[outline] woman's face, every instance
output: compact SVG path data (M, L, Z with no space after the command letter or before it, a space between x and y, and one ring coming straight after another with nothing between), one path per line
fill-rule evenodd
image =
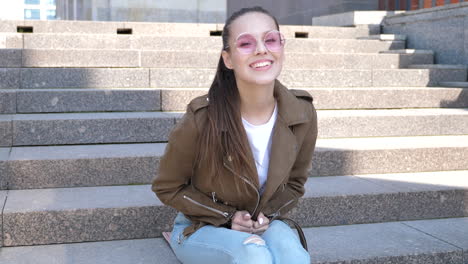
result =
M266 14L255 12L251 12L240 16L230 24L229 51L223 51L222 54L225 64L228 68L233 69L238 83L240 82L261 85L270 84L278 77L281 71L284 58L284 48L272 52L265 47L264 38L267 33L273 30L277 30L274 20ZM256 40L256 48L251 53L247 54L236 47L236 40L239 35L245 33L251 34Z

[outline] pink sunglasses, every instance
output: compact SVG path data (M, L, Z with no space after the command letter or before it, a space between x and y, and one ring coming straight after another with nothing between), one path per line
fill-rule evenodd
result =
M266 48L271 52L278 52L284 47L285 43L285 39L282 33L277 30L273 30L266 33L263 39L263 43ZM257 41L255 37L251 34L246 32L240 34L236 39L235 44L236 48L243 54L250 54L256 51L257 47ZM229 45L224 48L226 49L229 48Z

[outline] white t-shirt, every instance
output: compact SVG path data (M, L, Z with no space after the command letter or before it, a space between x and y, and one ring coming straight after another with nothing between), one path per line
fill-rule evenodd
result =
M272 133L273 127L275 123L277 115L277 101L272 115L267 123L259 125L253 125L251 124L243 118L242 119L243 124L246 131L249 143L254 157L260 184L260 193L263 193L265 183L267 178L272 137Z

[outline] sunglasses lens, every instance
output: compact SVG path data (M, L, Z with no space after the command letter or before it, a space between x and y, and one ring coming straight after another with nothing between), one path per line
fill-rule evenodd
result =
M272 31L267 34L264 39L264 45L269 51L276 52L280 51L284 45L284 37L280 32L276 31ZM245 54L249 54L254 52L257 47L257 43L256 39L253 35L249 34L244 34L237 38L236 46L239 51Z
M246 54L251 53L256 49L256 40L253 36L249 34L245 34L245 35L240 36L237 41L236 45L239 51Z
M273 32L269 32L265 37L265 45L268 49L269 50L275 52L280 51L284 43L283 38L283 37L280 32L275 31Z

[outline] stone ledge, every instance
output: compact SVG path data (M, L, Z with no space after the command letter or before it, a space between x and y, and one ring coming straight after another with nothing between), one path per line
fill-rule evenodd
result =
M1 190L6 190L8 186L9 176L9 172L7 167L8 165L7 163L9 158L9 154L11 149L12 148L0 147L0 175L3 175L0 178L0 197L4 196L1 196L7 193L2 191ZM1 208L0 213L1 215L3 208L4 202L1 197L0 199L0 205L2 209ZM2 236L0 236L0 243L2 239ZM2 220L0 218L0 225ZM1 224L0 227L1 229ZM1 243L0 246L1 248Z
M468 82L439 82L440 86L451 87L464 88L468 88Z
M154 112L115 112L113 113L73 113L33 114L16 114L13 119L13 145L19 146L22 145L53 145L76 144L128 143L165 142L175 124L175 120L180 115L176 113Z
M415 69L450 69L463 70L467 70L468 68L468 66L464 65L460 65L442 64L416 64L412 65L409 65L408 68Z
M75 89L72 88L68 89L20 89L16 90L17 104L17 113L34 113L47 112L51 113L62 112L97 112L101 111L105 112L130 111L161 111L161 90L154 88L101 88ZM0 101L2 92L0 89Z
M468 229L466 218L420 220L408 222L403 221L399 222L327 227L303 228L309 245L312 263L330 264L339 262L344 263L378 264L393 263L397 264L416 263L434 264L439 263L462 263L464 250L468 248L458 241L459 236L465 241L462 236L467 236L466 232L460 232ZM160 264L180 264L168 244L161 238L150 238L152 239L122 240L52 245L11 247L3 248L0 257L0 261L5 264L28 263L47 264L51 262L58 263L67 263L72 262L81 264L90 262L104 264L129 264L137 262L144 263L153 263L156 258ZM63 251L69 253L64 255Z
M372 40L391 41L406 41L406 35L388 34L378 34L380 35L376 35L365 37L361 37L356 39L365 40Z
M95 68L100 67L121 68L215 68L219 59L219 52L194 51L134 50L75 49L71 50L39 49L0 49L0 67L11 68L23 67L28 68L36 67L47 68ZM387 68L391 69L404 68L411 64L428 64L433 62L433 54L408 52L392 53L376 53L314 52L298 52L294 50L286 53L287 58L282 69L362 69Z
M220 37L169 37L150 35L121 36L109 35L50 34L39 34L27 34L23 36L24 40L24 46L22 41L20 46L29 49L103 49L123 49L140 50L193 51L195 50L204 52L209 51L220 53L222 42ZM286 42L285 51L308 52L353 52L353 50L358 50L363 53L376 53L382 50L405 48L405 41L380 41L376 39L341 39L339 40L327 38L310 38L306 39L296 38L287 38Z
M3 210L6 203L8 191L1 191L6 188L6 183L4 178L0 177L0 230L2 230L2 234L0 236L0 261L3 263L1 254L3 245ZM2 171L3 163L1 160L2 150L0 147L0 174L1 176Z
M13 147L7 151L2 161L8 161L4 174L8 180L10 189L22 189L93 186L128 184L143 184L150 183L153 177L158 174L159 159L163 155L166 143L90 145L23 147ZM309 176L325 176L378 173L394 173L455 170L468 170L468 136L455 136L386 137L364 138L318 139Z
M15 89L0 89L0 115L3 114L12 114L16 113L16 105L17 93Z
M175 210L162 204L151 190L151 184L137 186L117 186L28 190L10 190L4 211L4 246L34 245L41 244L159 237L162 231L170 231ZM468 191L468 182L465 176L467 171L455 171L415 174L372 175L374 177L346 176L310 178L305 185L306 192L295 209L288 214L303 227L362 224L380 222L467 216L468 212L463 208L464 198ZM146 226L152 226L150 231ZM444 186L438 185L445 182Z
M385 53L395 54L393 53L400 54L430 54L434 55L434 51L430 50L411 49L400 49L398 50L394 50L380 51L379 53Z
M12 140L13 131L12 130L12 121L14 117L13 115L0 115L0 147L7 147L11 146Z
M464 89L458 88L454 89L450 89L435 87L363 87L341 88L327 88L323 87L311 88L307 87L303 89L309 92L313 96L315 109L360 109L364 108L369 109L380 108L420 108L455 107L464 108L468 108L468 92ZM209 92L207 88L177 88L173 89L161 89L162 111L185 111L187 105L191 99Z
M464 148L468 148L468 136L420 136L418 137L388 137L323 139L317 140L316 148L312 165L311 176L328 176L348 174L393 173L451 170L463 170L468 168L468 151Z
M19 113L51 113L86 112L153 111L185 111L190 100L208 92L208 87L203 88L105 88L96 89L92 88L82 89L6 89L0 90L0 101L5 101L10 103L0 104L3 108L3 114L9 114L14 113L16 108ZM468 108L468 92L462 88L428 87L410 87L366 87L334 88L320 87L312 88L308 87L302 88L313 96L315 109L377 109L400 108ZM467 83L462 82L453 84L457 87ZM11 104L16 102L15 95L18 101L17 106Z
M45 33L65 33L76 32L82 34L112 34L117 35L117 29L122 28L132 28L132 35L149 35L154 34L159 35L172 36L176 35L181 36L210 36L210 31L221 31L224 24L204 23L176 23L154 22L125 22L103 21L69 21L63 20L53 21L27 20L21 21L5 20L0 28L0 32L16 32L16 26L34 26L34 32ZM304 33L308 33L311 38L319 37L338 38L353 38L359 36L364 36L377 33L375 27L363 25L355 27L330 27L310 26L280 25L281 31L288 37L295 37L296 32Z
M53 145L118 143L134 143L167 142L169 134L178 120L184 114L179 112L160 112L124 112L102 113L58 113L36 114L17 114L13 116L0 116L0 121L5 118L5 126L9 128L5 137L9 139L8 143L15 146ZM319 138L368 137L457 135L463 135L468 134L468 109L437 109L343 110L318 110L318 116Z
M352 11L350 12L346 12L335 14L316 17L312 17L312 25L325 26L352 26L369 24L374 25L380 25L385 16L389 15L398 14L406 11Z

